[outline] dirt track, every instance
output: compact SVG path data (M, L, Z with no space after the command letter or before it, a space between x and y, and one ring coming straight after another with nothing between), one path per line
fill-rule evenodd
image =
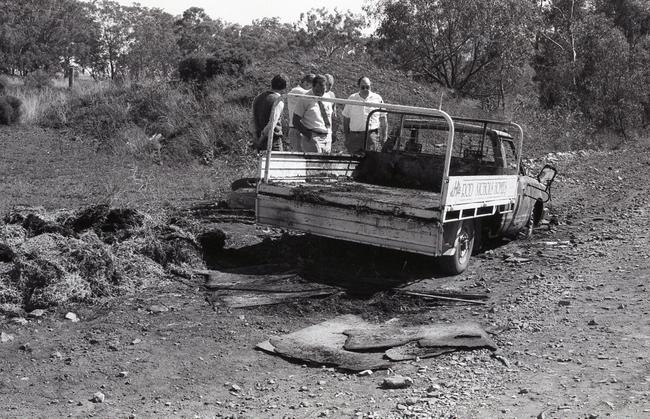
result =
M102 306L70 307L20 325L10 318L0 319L0 331L14 335L14 341L0 344L0 402L3 417L95 416L100 417L162 417L405 417L646 417L650 416L650 248L650 209L647 184L650 177L648 146L639 146L631 151L564 156L556 163L561 173L556 182L552 211L560 222L550 230L540 229L532 240L509 243L474 258L468 271L456 278L436 278L435 270L417 286L438 289L443 286L470 291L491 291L488 305L436 304L383 292L369 297L336 297L255 309L228 310L208 304L200 276L148 290L140 295L113 300ZM491 357L489 351L461 352L420 361L395 364L394 372L412 377L415 385L405 390L385 390L378 388L387 371L361 377L325 368L306 366L253 350L256 344L272 335L291 331L331 318L340 313L361 313L370 321L398 317L408 322L476 320L491 332L500 349L501 360ZM268 230L248 224L220 226L237 237L281 239ZM62 318L66 311L75 311L82 320L76 324ZM103 404L89 401L97 390L106 395ZM277 248L287 244L286 238L272 243Z

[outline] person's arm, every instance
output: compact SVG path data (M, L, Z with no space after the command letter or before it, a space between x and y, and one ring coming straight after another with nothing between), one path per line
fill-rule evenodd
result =
M343 126L343 131L346 135L347 134L350 132L350 118L346 116L344 116L343 121L344 121Z
M294 113L292 123L293 121L293 127L299 131L300 133L309 138L311 138L311 131L305 127L302 123L302 118L298 113Z

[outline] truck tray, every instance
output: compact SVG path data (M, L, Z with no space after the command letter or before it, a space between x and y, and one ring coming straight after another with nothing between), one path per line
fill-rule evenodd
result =
M259 184L258 194L279 196L294 200L338 207L345 207L359 211L375 212L428 220L439 219L440 213L441 194L434 192L368 184L349 180L339 181L330 181L324 180L320 182L273 182Z
M299 230L323 236L429 255L439 255L442 233L441 213L438 208L440 201L440 194L432 192L412 190L365 184L351 181L340 181L336 182L302 183L272 182L259 184L256 205L257 222Z

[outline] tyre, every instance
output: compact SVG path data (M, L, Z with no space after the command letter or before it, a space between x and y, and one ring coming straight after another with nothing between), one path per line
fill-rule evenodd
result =
M517 234L517 239L529 239L532 237L534 229L539 223L541 219L543 212L543 205L540 201L536 201L531 210L526 223L522 228Z
M231 190L236 191L240 189L252 188L256 188L258 180L260 180L258 178L254 178L250 177L252 178L241 178L234 181L231 185Z
M475 239L474 223L470 221L461 222L456 231L454 245L454 254L449 256L441 256L441 265L444 271L450 274L455 275L463 272L468 267L471 256L473 252Z

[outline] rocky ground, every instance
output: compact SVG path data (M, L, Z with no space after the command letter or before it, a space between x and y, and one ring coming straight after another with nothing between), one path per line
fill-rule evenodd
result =
M354 267L355 275L344 276L351 262L331 248L332 255L317 264L304 256L310 240L251 224L245 217L206 218L198 212L187 212L178 227L198 236L202 230L225 232L224 250L216 244L217 262L231 269L245 265L274 266L296 255L289 268L301 270L309 279L350 284L357 275L364 287L352 287L346 294L285 304L245 309L228 309L208 300L202 277L162 268L165 281L107 298L94 298L91 303L50 304L43 311L15 310L0 317L0 403L4 417L395 417L596 418L650 417L650 263L649 146L638 144L625 151L576 153L547 156L559 169L548 219L558 220L537 230L532 239L507 243L474 257L467 272L453 278L443 277L433 268L416 271L396 282L416 280L420 290L446 288L490 294L487 305L434 301L396 294L377 283L396 279L375 273L386 260L371 260ZM460 352L412 362L396 363L391 370L360 375L321 366L303 365L255 350L255 345L271 336L286 333L347 313L360 314L367 320L376 322L396 318L410 324L467 320L481 322L500 348L496 355L487 350ZM406 389L383 390L381 383L387 376L409 376L414 383ZM365 280L375 272L374 284ZM336 275L323 274L330 268Z

